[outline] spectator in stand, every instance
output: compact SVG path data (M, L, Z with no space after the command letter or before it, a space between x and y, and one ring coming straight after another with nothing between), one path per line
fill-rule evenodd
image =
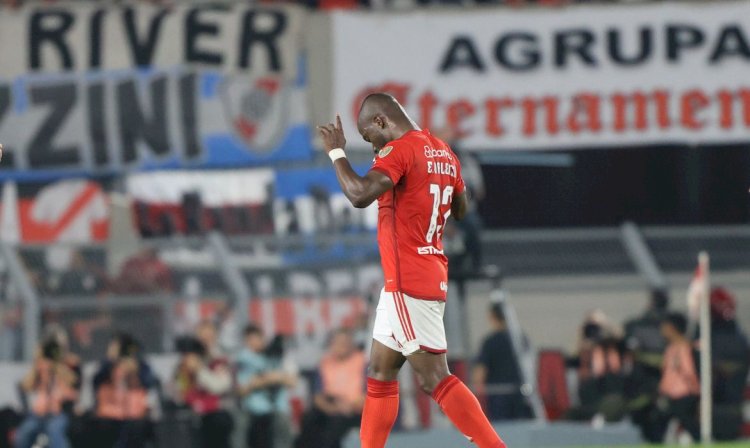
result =
M24 377L20 387L30 396L30 412L23 421L16 434L15 448L32 448L41 434L47 435L49 448L66 448L70 445L66 436L73 405L78 396L80 385L80 362L78 357L68 351L68 336L61 327L54 326L48 329L37 352L32 370Z
M580 329L578 353L578 389L580 406L569 411L567 417L574 420L588 420L594 418L603 419L610 422L619 420L623 418L626 405L624 401L624 371L621 342L617 337L616 333L606 316L600 309L589 313Z
M140 344L129 334L120 334L111 340L106 355L93 379L93 384L96 401L94 430L92 436L94 443L92 447L142 448L153 435L153 429L149 420L148 390L156 386L158 381L151 368L142 357Z
M227 411L225 401L232 389L232 377L229 361L220 351L217 341L217 329L211 321L204 321L199 324L196 334L196 339L191 339L178 364L174 382L178 401L187 404L200 416L200 446L204 448L229 448L234 424L231 415Z
M489 309L489 318L491 333L484 339L472 373L473 388L478 396L486 398L486 407L487 415L490 420L508 420L528 417L529 413L521 391L522 382L520 368L506 323L504 312L500 303L493 303Z
M75 296L99 294L107 285L107 277L106 273L102 267L91 265L82 252L75 250L71 255L69 267L60 277L55 293L59 295Z
M20 359L21 355L22 323L22 305L20 300L16 294L7 294L0 299L0 361L14 361Z
M714 416L713 435L718 440L731 440L740 437L743 420L742 410L744 395L744 391L750 367L750 346L747 338L736 321L736 300L730 292L723 288L717 287L712 290L710 298L713 387Z
M340 448L342 440L350 429L359 426L365 399L366 360L363 352L357 350L351 331L341 328L332 334L326 355L320 362L319 379L313 401L312 409L303 417L302 428L296 443L296 448Z
M661 380L659 384L659 399L657 403L657 409L652 419L653 427L646 440L656 443L662 443L669 421L673 418L677 418L683 429L688 432L694 441L698 441L700 437L700 431L697 419L697 410L700 388L696 368L696 364L691 344L685 335L687 328L687 320L681 313L670 313L665 317L661 326L661 331L668 343L664 356Z
M122 267L119 275L115 282L114 288L116 293L133 294L166 293L174 292L174 288L171 270L164 262L159 259L157 250L152 247L146 247L125 262Z
M250 448L290 448L291 442L290 407L288 389L294 387L298 381L296 371L284 367L283 341L277 337L268 345L261 329L252 324L244 329L244 347L240 352L236 360L238 389L242 402L242 408L249 416L249 421L246 446Z
M649 305L642 315L626 322L624 326L624 337L626 353L625 361L629 368L630 373L626 381L626 396L629 401L628 407L631 411L632 420L645 431L649 424L648 420L655 404L654 398L658 395L658 389L663 361L663 354L666 347L666 341L661 332L661 324L668 312L669 302L668 291L656 289L651 291Z

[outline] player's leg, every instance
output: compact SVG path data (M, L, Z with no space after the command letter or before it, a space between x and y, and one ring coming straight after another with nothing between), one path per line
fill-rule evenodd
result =
M414 370L421 388L437 402L446 415L457 428L481 448L504 448L505 444L497 434L485 415L476 397L463 382L449 372L446 355L426 352L422 351L409 355L407 359Z
M362 448L383 448L397 416L399 407L399 393L397 377L399 371L406 359L402 354L373 339L370 363L368 368L367 393L361 421L360 439Z
M481 448L497 448L505 446L484 414L476 397L458 378L450 374L446 359L447 344L443 319L445 303L438 301L429 301L413 299L404 294L396 293L396 302L408 336L402 344L404 348L403 352L414 370L422 390L432 396L455 426Z
M367 394L361 422L360 439L362 448L383 448L397 416L399 406L398 385L397 376L406 359L401 353L399 344L396 340L389 315L394 310L385 304L393 301L392 294L383 291L378 305L373 332L373 341L368 369Z

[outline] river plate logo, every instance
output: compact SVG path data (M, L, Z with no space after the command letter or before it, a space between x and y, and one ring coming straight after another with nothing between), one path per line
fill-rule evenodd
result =
M256 153L267 153L275 150L287 131L289 119L288 109L289 101L288 90L281 79L272 77L258 78L254 79L243 76L225 78L221 91L224 111L234 133L251 150Z
M381 158L383 158L387 156L393 150L393 146L387 146L383 148L378 152L378 156Z

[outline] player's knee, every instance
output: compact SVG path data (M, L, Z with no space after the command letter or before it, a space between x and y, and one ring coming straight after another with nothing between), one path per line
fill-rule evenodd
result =
M385 364L375 361L371 361L368 367L368 377L372 378L379 381L393 381L397 380L399 369L384 365Z
M423 373L417 373L416 377L420 387L423 392L431 396L437 387L449 374L449 372L442 369L438 369L429 372Z

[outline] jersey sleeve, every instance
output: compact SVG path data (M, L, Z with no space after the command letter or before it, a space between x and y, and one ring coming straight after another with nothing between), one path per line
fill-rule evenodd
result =
M403 142L390 142L380 150L376 156L371 170L381 172L390 178L394 185L397 185L401 179L409 170L414 162L414 155L409 146Z

